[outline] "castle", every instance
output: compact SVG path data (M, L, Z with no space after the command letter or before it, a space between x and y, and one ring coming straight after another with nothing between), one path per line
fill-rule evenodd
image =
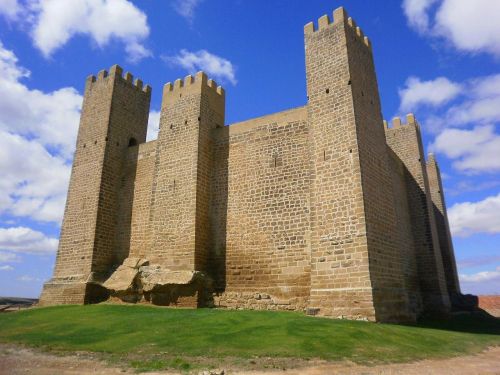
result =
M389 125L383 119L370 41L342 7L320 18L317 27L311 22L304 27L307 89L307 103L302 107L225 126L225 91L203 73L164 85L158 140L146 142L151 88L117 66L87 78L76 150L53 278L44 285L40 305L94 303L109 299L174 306L211 306L233 308L300 310L312 315L397 322L412 321L425 312L448 313L454 295L460 295L459 284L438 165L432 154L425 160L419 126L414 116L408 114L405 125L398 117Z

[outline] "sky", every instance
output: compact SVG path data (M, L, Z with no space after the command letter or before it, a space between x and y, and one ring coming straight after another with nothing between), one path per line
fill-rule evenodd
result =
M157 135L162 88L165 83L203 70L226 89L226 120L228 124L306 104L303 26L343 5L372 42L384 117L389 120L413 111L421 125L426 152L433 152L440 164L461 284L463 293L500 294L500 58L500 2L496 0L306 0L70 0L0 0L0 296L38 297L43 284L52 274L78 127L85 78L117 63L153 87L148 139L154 139Z

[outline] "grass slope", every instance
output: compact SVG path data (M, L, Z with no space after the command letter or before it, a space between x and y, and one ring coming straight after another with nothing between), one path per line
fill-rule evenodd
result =
M0 342L20 343L57 350L102 352L123 355L140 352L144 356L162 354L176 356L221 358L225 357L248 358L255 356L309 358L320 358L330 360L348 359L358 362L396 362L477 352L489 346L500 345L500 320L466 316L445 322L428 322L415 326L405 326L308 317L298 313L257 311L230 311L211 309L190 310L157 308L158 307L101 304L86 306L64 306L35 309L0 315Z

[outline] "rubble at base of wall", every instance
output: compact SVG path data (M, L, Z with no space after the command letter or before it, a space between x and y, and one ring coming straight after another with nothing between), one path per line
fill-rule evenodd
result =
M196 271L174 271L164 268L160 265L150 265L149 260L136 258L127 258L102 285L108 290L111 302L142 303L149 303L162 306L193 307L213 307L212 290L212 280L202 272Z

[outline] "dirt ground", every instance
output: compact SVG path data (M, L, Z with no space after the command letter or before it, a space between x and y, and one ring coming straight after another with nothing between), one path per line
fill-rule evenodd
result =
M293 369L284 369L269 371L256 371L225 369L225 375L270 375L275 374L298 375L341 374L373 375L377 374L403 374L407 375L434 374L451 374L455 375L462 374L500 374L500 347L495 347L474 356L465 356L440 360L427 360L406 364L399 364L370 366L363 366L348 362L339 362L335 363L317 362L310 363L305 367ZM16 374L32 374L47 375L60 374L64 375L109 374L133 374L134 370L127 370L117 367L112 367L86 353L63 356L45 353L30 349L8 345L0 345L0 374L5 375ZM179 374L176 372L149 372L148 375L163 374Z

